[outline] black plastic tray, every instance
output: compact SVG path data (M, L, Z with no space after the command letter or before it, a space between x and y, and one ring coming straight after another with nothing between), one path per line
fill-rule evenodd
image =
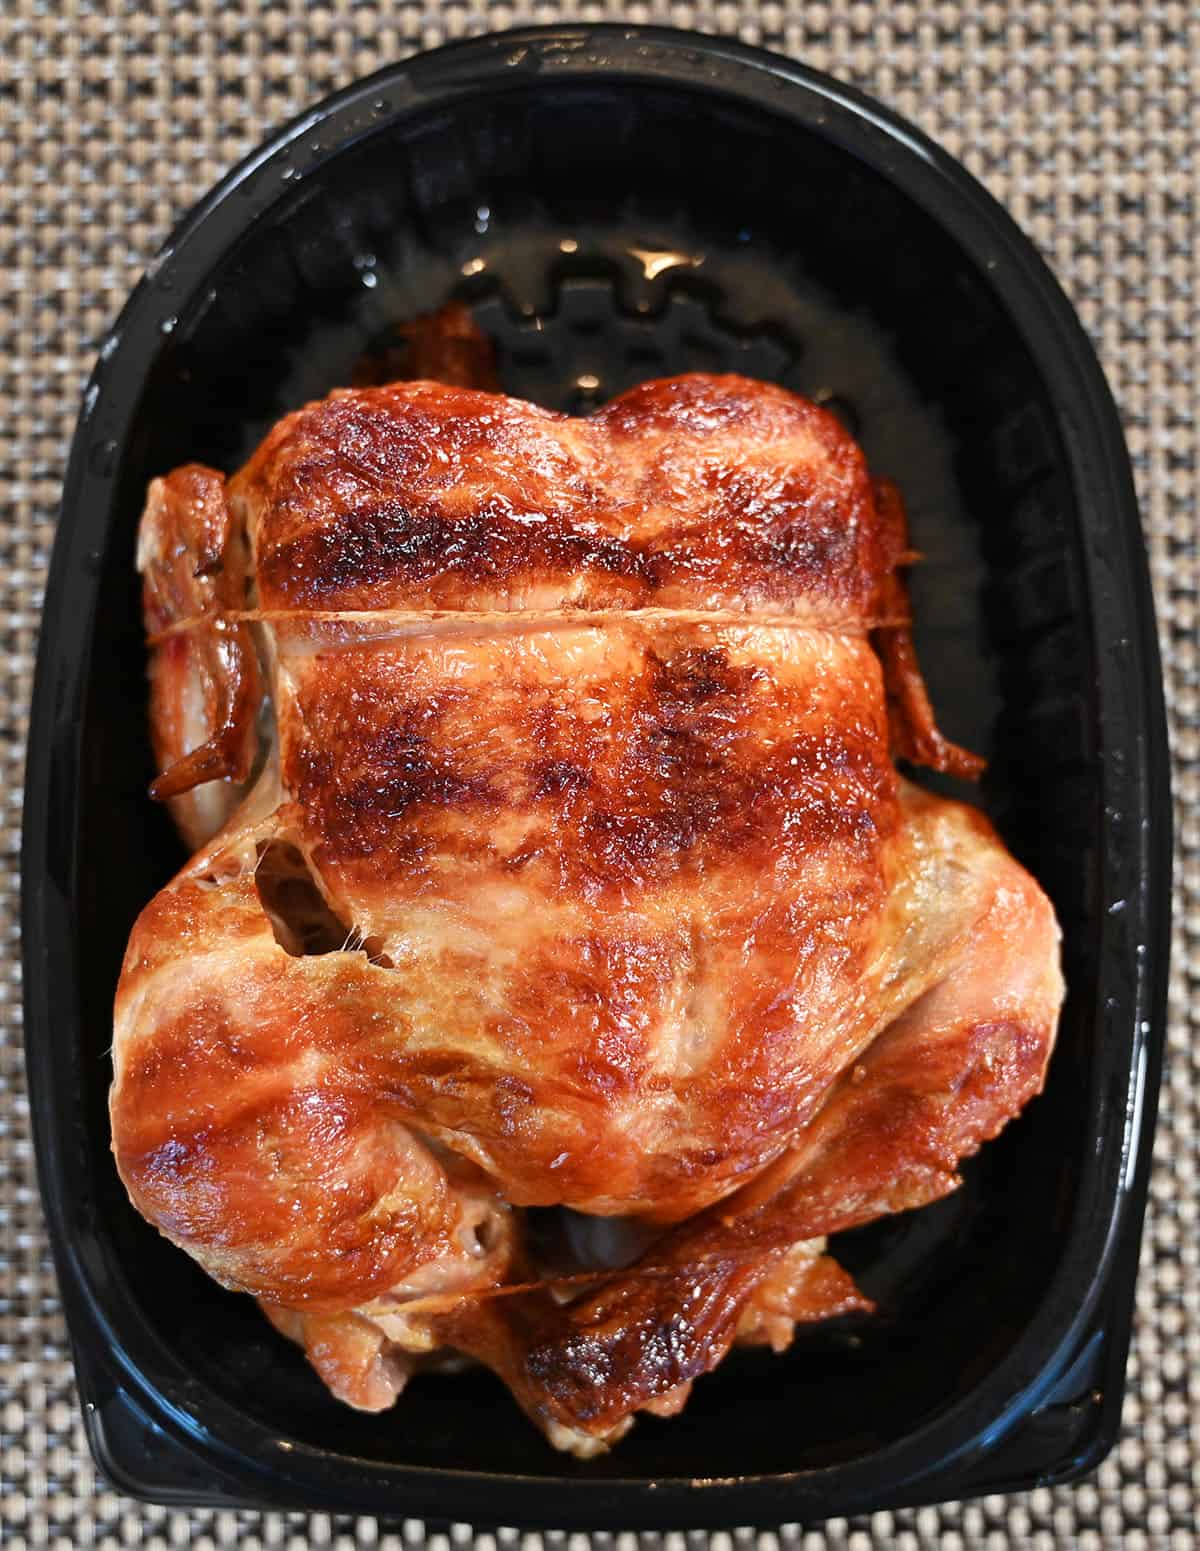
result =
M530 1525L650 1527L800 1520L1071 1479L1098 1463L1117 1432L1161 1053L1168 938L1170 827L1165 730L1150 594L1126 452L1106 383L1071 308L1026 238L957 164L893 114L814 71L728 42L647 28L522 30L429 53L338 94L271 139L194 210L156 260L101 348L74 442L47 596L30 739L24 861L28 1063L40 1174L93 1453L118 1487L158 1502L306 1507ZM875 467L900 481L924 563L915 582L920 649L944 728L993 760L979 798L1053 897L1063 923L1069 994L1046 1093L968 1168L965 1189L945 1202L838 1240L882 1313L856 1331L815 1329L784 1358L735 1354L672 1422L643 1421L609 1457L585 1465L552 1453L486 1373L417 1380L392 1414L364 1417L339 1406L247 1300L224 1293L132 1212L109 1159L106 1104L111 997L133 916L182 860L176 840L144 794L150 769L133 535L148 478L188 458L233 468L280 412L341 382L380 329L459 294L498 340L505 388L558 407L578 408L644 377L692 367L741 369L831 400L851 421Z

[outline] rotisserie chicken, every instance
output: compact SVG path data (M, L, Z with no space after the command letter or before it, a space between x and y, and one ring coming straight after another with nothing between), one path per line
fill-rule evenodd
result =
M892 757L971 775L977 762L937 734L911 649L902 568L909 562L901 504L832 415L783 389L736 377L693 375L644 384L578 421L496 394L420 380L341 391L284 418L235 477L190 465L152 483L138 545L151 643L156 784L195 855L135 923L117 995L111 1111L116 1161L136 1208L226 1287L252 1293L341 1399L370 1410L390 1406L414 1367L461 1353L492 1367L554 1444L587 1455L610 1445L642 1410L667 1416L736 1342L786 1346L797 1323L870 1307L824 1246L825 1236L953 1191L958 1166L1040 1090L1063 996L1052 907L975 809L928 795L898 775Z

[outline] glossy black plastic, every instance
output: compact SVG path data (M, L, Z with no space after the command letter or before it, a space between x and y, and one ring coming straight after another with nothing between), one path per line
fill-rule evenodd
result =
M101 346L72 452L47 598L30 740L24 863L28 1061L41 1179L94 1454L120 1488L155 1501L289 1506L533 1525L647 1527L801 1520L1074 1478L1098 1462L1117 1430L1162 1041L1170 856L1166 741L1150 594L1127 458L1108 389L1073 312L1027 240L960 166L883 108L811 70L731 43L650 29L528 30L458 45L393 68L334 97L270 140L187 217ZM907 495L922 566L915 585L920 649L944 727L992 757L980 799L1057 903L1070 993L1045 1095L970 1167L957 1197L838 1242L882 1311L861 1327L815 1329L786 1356L734 1355L671 1422L644 1420L609 1458L583 1465L552 1453L485 1373L417 1380L392 1414L366 1418L338 1406L247 1300L224 1293L134 1215L111 1168L105 1106L112 992L132 917L181 860L177 842L145 796L149 758L133 541L147 478L187 458L233 468L281 411L340 382L378 331L456 293L498 340L508 390L574 409L640 378L689 367L735 367L831 399Z

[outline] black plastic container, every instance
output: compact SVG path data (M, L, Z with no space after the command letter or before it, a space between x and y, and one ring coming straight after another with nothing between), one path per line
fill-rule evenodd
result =
M532 1525L651 1527L799 1520L1070 1479L1096 1465L1117 1431L1162 1042L1170 863L1166 741L1150 594L1126 452L1108 390L1073 312L1027 240L953 160L880 106L805 68L723 41L648 29L529 30L458 45L393 68L331 99L273 138L196 209L151 267L101 350L75 438L47 598L30 742L24 862L28 1061L41 1178L93 1453L118 1487L154 1501L306 1507ZM979 798L1053 897L1063 923L1069 996L1045 1094L967 1169L965 1189L937 1206L842 1237L837 1247L882 1309L858 1330L815 1329L784 1357L735 1353L672 1422L642 1421L608 1458L584 1465L552 1453L486 1373L418 1379L391 1414L366 1418L339 1406L247 1300L224 1293L132 1212L110 1161L106 1107L111 997L133 916L182 860L176 839L144 794L150 770L133 536L148 478L188 458L233 468L280 412L341 382L380 329L457 294L497 338L508 391L576 409L642 378L692 367L740 369L836 401L878 469L901 483L924 564L916 580L918 642L944 728L993 760Z

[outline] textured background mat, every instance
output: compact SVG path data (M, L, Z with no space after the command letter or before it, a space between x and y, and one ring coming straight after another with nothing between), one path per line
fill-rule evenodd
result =
M1197 1546L1200 1509L1200 1004L1190 1005L1200 972L1200 662L1197 644L1197 261L1200 244L1200 12L1194 4L956 0L622 4L311 0L0 0L0 646L6 671L0 690L0 1540L6 1547L320 1547L468 1545L471 1531L427 1538L417 1522L387 1535L373 1521L232 1513L178 1513L135 1506L98 1482L84 1442L36 1191L20 1054L17 875L23 745L41 595L69 436L97 340L176 217L269 129L333 88L400 56L453 37L531 21L619 20L699 27L777 48L878 94L962 158L1041 246L1091 331L1122 408L1138 482L1157 598L1174 742L1178 837L1175 933L1168 1054L1122 1442L1093 1479L1079 1486L758 1536L764 1546ZM501 1535L478 1537L483 1546L586 1551L586 1537ZM713 1551L754 1544L750 1533L711 1536ZM633 1551L634 1537L596 1537L615 1551ZM685 1536L639 1538L682 1551Z

